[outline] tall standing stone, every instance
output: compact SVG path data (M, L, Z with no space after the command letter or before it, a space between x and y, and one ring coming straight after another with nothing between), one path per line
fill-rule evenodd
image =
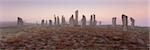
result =
M19 17L18 17L17 21L17 25L20 27L21 26L23 26L23 19Z
M65 18L63 15L61 21L62 19L61 24L63 27L66 23Z
M81 25L82 27L86 26L86 18L83 14L81 21Z
M134 28L135 24L135 20L131 17L130 19L131 23L131 27Z
M73 27L75 22L74 23L75 20L73 16L74 15L72 15L69 20L69 26L72 27Z
M89 25L92 26L93 24L93 15L91 15L90 21Z
M79 14L77 9L75 12L75 25L78 25L78 14Z
M55 14L54 15L54 25L58 24L56 23L57 21Z
M93 15L93 25L96 26L97 24L96 18L94 13Z
M127 31L128 27L127 29L128 23L128 17L126 15L122 14L122 19L123 27L123 31Z
M60 25L59 15L58 17L57 15L57 25Z
M112 26L116 26L116 17L113 17L112 20Z

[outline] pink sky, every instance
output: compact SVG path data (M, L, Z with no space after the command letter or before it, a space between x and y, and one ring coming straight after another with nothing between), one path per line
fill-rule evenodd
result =
M16 21L16 17L21 17L27 22L37 23L36 22L40 23L42 18L47 20L52 19L53 21L53 15L56 14L56 15L61 17L63 14L66 18L67 21L70 17L72 13L73 15L75 10L79 10L79 20L80 20L83 14L87 17L87 20L89 20L91 14L95 14L96 15L97 21L102 21L102 24L111 24L111 21L112 17L117 17L117 24L121 24L121 14L125 14L129 17L133 17L135 20L136 25L141 26L149 26L148 23L149 16L148 9L150 6L148 6L148 0L116 0L60 0L62 1L58 0L11 0L13 1L7 0L0 0L0 20L1 22L6 21ZM130 24L130 21L129 22Z

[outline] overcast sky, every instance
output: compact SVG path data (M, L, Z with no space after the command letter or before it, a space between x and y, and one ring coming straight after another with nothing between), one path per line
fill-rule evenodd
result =
M16 17L22 17L26 22L30 22L34 23L36 22L40 23L41 19L45 19L47 20L52 19L53 21L53 15L56 14L56 15L62 17L60 16L64 15L68 21L72 13L73 15L75 10L79 10L79 21L84 13L87 18L88 21L91 14L96 14L97 21L102 21L102 24L111 24L111 18L113 17L117 17L117 23L120 24L121 24L121 14L126 14L127 16L135 18L136 22L135 20L136 25L141 26L148 26L148 19L149 15L148 10L149 6L148 5L148 0L0 0L0 20L1 22L6 21L16 21Z

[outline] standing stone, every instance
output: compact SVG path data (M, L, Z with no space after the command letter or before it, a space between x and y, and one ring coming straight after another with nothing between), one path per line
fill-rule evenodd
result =
M44 25L44 19L42 19L41 24L42 25Z
M82 27L86 26L86 18L83 14L81 21L81 25Z
M95 18L96 18L94 13L93 16L93 25L96 26L97 24L97 22Z
M126 15L122 14L122 19L123 27L123 31L127 31L128 27L127 29L128 23L128 17Z
M63 27L66 23L65 18L63 15L61 21L62 19L61 24Z
M99 21L99 25L101 25L101 21Z
M48 23L47 20L44 21L46 21L45 25L49 24Z
M55 14L54 17L54 25L58 24L56 23L57 21Z
M75 25L78 25L78 14L79 14L77 9L75 12Z
M93 16L91 15L90 21L89 25L92 26L93 24Z
M17 21L17 25L20 27L21 26L23 26L23 22L22 18L18 17Z
M52 20L49 20L49 26L52 26Z
M131 27L134 28L135 24L135 20L131 17L130 19L131 23Z
M74 15L72 15L69 20L69 26L72 27L73 27L75 22L74 23L75 20L73 16Z
M58 17L57 15L57 25L60 25L59 15Z
M116 17L113 17L112 20L112 26L116 26Z

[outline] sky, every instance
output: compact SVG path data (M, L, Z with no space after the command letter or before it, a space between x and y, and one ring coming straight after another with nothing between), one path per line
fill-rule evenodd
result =
M150 12L149 7L150 9L150 5L149 3L150 1L146 0L0 0L0 22L9 21L16 21L17 19L17 17L22 17L25 22L36 23L40 23L42 19L49 20L49 19L54 20L54 13L57 16L62 17L63 14L67 21L68 21L72 14L74 15L75 14L75 10L78 10L79 12L79 20L81 20L83 14L84 15L85 15L88 21L90 19L90 15L94 14L96 15L96 19L98 22L101 21L103 25L107 24L111 24L112 22L112 17L117 17L117 24L122 24L121 15L124 14L128 16L129 18L132 17L135 19L135 25L140 26L150 26L148 21L149 21ZM130 24L130 18L129 20L129 26Z

